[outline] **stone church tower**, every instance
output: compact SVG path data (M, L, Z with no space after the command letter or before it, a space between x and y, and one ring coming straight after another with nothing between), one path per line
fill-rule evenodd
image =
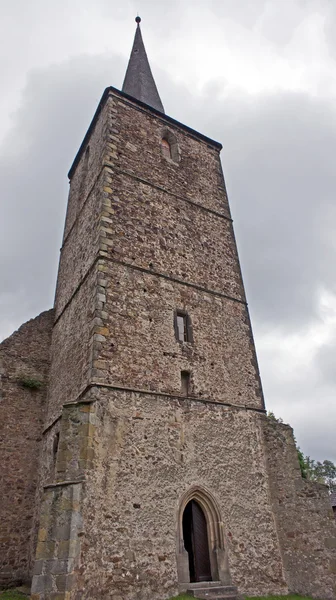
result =
M107 88L69 173L70 190L60 262L53 319L49 381L40 452L40 479L30 525L39 524L31 599L102 600L163 600L186 589L199 598L233 598L237 591L251 595L295 592L333 599L335 589L335 528L326 488L302 480L291 429L266 418L259 373L220 159L221 144L166 116L147 60L138 18L135 39L122 91Z

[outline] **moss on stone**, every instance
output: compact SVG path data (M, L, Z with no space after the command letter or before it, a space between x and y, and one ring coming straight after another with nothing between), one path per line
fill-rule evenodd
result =
M39 388L43 387L43 382L35 378L34 378L22 376L18 379L18 382L22 387L34 390L41 389Z
M22 600L28 597L27 595L22 593L15 590L8 590L6 591L0 592L0 599L3 600Z

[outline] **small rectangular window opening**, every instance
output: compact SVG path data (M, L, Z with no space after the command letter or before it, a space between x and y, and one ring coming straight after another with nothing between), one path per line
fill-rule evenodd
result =
M192 325L190 317L188 313L184 310L176 310L174 313L174 327L176 340L181 343L187 342L189 343L193 343L193 338Z
M163 138L161 142L162 153L165 158L171 159L171 148L169 142L165 139Z
M181 393L183 396L187 396L189 395L190 381L190 373L187 371L181 371Z
M178 339L179 341L184 342L188 341L187 315L185 314L177 313L176 321L177 325Z

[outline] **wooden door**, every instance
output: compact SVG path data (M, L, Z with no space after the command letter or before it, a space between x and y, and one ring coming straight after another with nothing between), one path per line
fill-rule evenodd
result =
M212 581L210 561L206 519L201 507L196 501L191 500L186 507L183 517L183 526L184 544L189 556L189 560L190 582Z
M192 517L193 531L194 551L195 573L196 582L207 581L211 580L211 573L208 538L207 531L207 525L204 513L198 503L192 500Z

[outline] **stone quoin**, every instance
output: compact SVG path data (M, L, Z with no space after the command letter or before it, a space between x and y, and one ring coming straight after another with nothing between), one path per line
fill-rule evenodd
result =
M27 323L0 345L1 399L1 490L0 583L3 587L32 581L31 600L164 600L184 590L200 598L294 593L332 600L336 589L336 527L326 486L302 480L291 427L267 419L220 156L220 144L166 115L147 58L137 17L136 33L122 91L107 87L69 173L70 189L57 281L54 309Z

